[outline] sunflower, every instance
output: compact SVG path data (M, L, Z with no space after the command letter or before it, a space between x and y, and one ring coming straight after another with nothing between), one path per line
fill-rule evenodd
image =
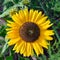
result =
M47 16L44 15L46 14L42 14L41 10L40 12L37 10L30 9L29 11L27 8L26 8L22 10L19 10L19 12L12 15L11 16L11 17L13 21L7 21L7 26L9 27L5 30L7 30L7 36L9 39L8 45L10 45L8 46L14 45L14 46L13 50L17 53L23 54L23 56L33 56L34 55L34 51L38 57L39 54L44 54L43 49L44 48L48 49L48 45L49 45L48 41L53 40L52 34L53 36L54 34L53 30L51 30L47 29L53 25L51 23Z

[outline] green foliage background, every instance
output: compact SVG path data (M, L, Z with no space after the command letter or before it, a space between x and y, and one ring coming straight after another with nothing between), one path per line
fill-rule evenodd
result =
M35 53L34 58L36 58L36 60L60 60L60 0L0 0L0 60L18 60L16 59L21 60L31 60L32 57L23 57L22 55L16 54L15 54L13 50L12 52L12 47L9 47L7 44L8 40L7 42L6 35L6 30L5 30L7 26L6 25L6 20L10 20L11 19L9 15L10 11L14 9L16 11L17 11L24 8L28 7L30 9L35 9L40 11L44 11L42 12L46 14L44 15L47 15L53 24L52 28L54 31L55 35L53 36L54 40L49 42L50 44L49 49L48 50L44 49L44 55L41 55L37 57Z

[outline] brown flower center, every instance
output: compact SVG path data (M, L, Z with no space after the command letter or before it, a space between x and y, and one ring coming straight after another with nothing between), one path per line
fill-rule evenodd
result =
M38 39L38 38L40 35L40 30L38 26L37 25L37 24L31 22L27 22L25 23L21 26L19 31L20 35L24 41L29 42L33 42Z

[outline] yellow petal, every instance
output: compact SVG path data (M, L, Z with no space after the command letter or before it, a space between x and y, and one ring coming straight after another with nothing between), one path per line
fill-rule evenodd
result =
M27 56L31 56L32 54L32 48L30 43L27 43Z
M46 16L42 18L38 21L37 20L37 24L39 24L44 23L47 19L49 17Z
M33 52L33 48L31 42L30 45L30 50L29 51L31 52L29 52L32 57L34 53Z
M22 40L19 45L18 47L17 45L16 52L19 53L20 52L21 54L21 51L20 51L23 46L24 42Z
M7 32L7 36L8 35L14 36L13 35L15 36L15 33L18 37L19 34L17 33L19 32L14 30L12 31Z
M20 39L21 38L17 38L15 39L11 39L8 43L9 46L12 45L16 44Z
M26 44L25 49L26 47L24 54L22 55L27 56L27 43L25 41L25 46Z
M11 24L7 24L7 26L12 27L12 25Z
M48 25L42 26L42 29L47 29L53 25L54 24L52 24Z
M17 33L16 35L14 34L7 34L7 37L10 39L12 39L20 37Z
M7 23L7 26L12 27L19 27L19 25L14 22L10 23Z
M6 22L11 24L15 22L7 20L8 21Z
M20 43L16 43L13 49L13 50L17 50L16 49L19 44Z
M42 24L40 25L42 26L49 25L51 23L50 20L48 20Z
M20 50L20 53L23 54L24 54L26 49L26 45L25 42L24 42Z
M12 16L12 18L15 22L16 23L21 26L22 24L22 23L19 18L19 16L16 12L16 14Z
M26 50L23 55L24 56L26 57Z
M29 13L29 22L31 20L34 10L32 8Z
M37 42L36 44L37 48L39 51L39 53L43 54L43 49Z
M9 28L6 28L6 31L10 31L15 30L15 31L19 30L19 27L13 27Z
M44 35L48 36L49 35L54 35L54 34L53 30L46 30L44 33Z
M27 8L23 11L25 15L25 16L24 20L25 18L27 23L28 19L28 9Z
M41 46L47 49L48 49L48 46L46 46L50 44L49 43L42 39L41 41L40 39L40 43L38 40L38 42L40 45Z
M6 31L10 31L12 29L10 28L6 28Z
M35 10L32 16L31 21L31 22L35 22L34 21L38 13L37 9L36 12Z
M40 11L36 17L35 21L39 20L41 18L42 12Z
M10 31L8 31L7 34L8 38L10 38L21 37L19 35L19 31L17 29L16 31L14 30Z
M40 54L38 49L35 43L32 43L32 46L35 51L38 57L39 53Z
M53 37L49 36L45 36L45 39L48 40L53 40Z
M24 13L22 9L21 11L20 9L19 14L20 17L19 17L22 22L22 23L26 22L26 18Z

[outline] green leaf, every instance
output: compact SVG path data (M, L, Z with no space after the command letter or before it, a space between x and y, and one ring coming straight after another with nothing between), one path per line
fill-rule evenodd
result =
M8 56L7 55L6 60L13 60L13 56Z
M11 2L9 2L5 4L6 6L6 8L8 8L14 5L13 2L9 1Z
M8 40L5 36L5 42L6 42L3 47L0 55L1 57L9 46L8 45Z
M23 57L19 56L19 60L25 60Z
M6 50L8 47L7 43L6 42L2 49L1 55L3 55L3 54Z
M0 57L0 60L3 60L3 57Z
M2 25L0 29L0 36L3 36L4 37L6 33L5 28L6 30L6 26L4 26Z
M58 12L60 12L60 1L56 2L54 8L52 9Z
M44 55L39 56L41 57L37 57L38 60L46 60L46 56Z
M0 17L0 18L8 15L10 11L10 8L8 9L1 14Z
M4 44L6 42L4 40L0 40L0 44Z
M18 0L12 0L16 3L18 3L20 1Z
M22 7L23 8L24 7L22 3L20 2L17 4L16 4L9 8L0 15L0 19L1 17L5 17L5 16L9 15L10 11L13 9L17 9L17 7Z
M60 25L60 22L58 22L57 26L59 29Z
M13 0L4 0L4 3L2 4L5 4L9 2L13 2Z
M2 4L4 1L5 0L0 0L0 4Z

